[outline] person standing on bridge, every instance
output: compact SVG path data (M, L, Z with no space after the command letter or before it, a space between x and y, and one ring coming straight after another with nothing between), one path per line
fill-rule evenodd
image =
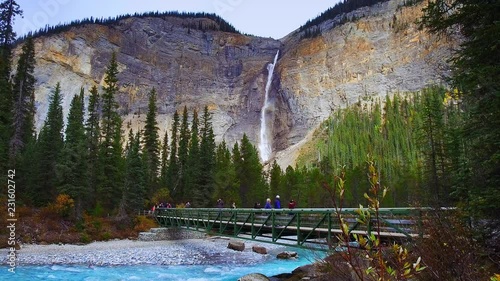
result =
M224 207L224 202L220 197L217 201L217 207L221 209Z
M280 196L278 195L277 194L274 202L274 208L277 209L281 209L281 207Z
M266 203L264 208L266 209L270 209L272 208L271 203L271 199L269 198L267 198Z

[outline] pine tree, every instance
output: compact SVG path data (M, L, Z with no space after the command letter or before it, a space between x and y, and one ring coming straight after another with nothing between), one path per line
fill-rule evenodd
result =
M192 201L195 206L205 207L209 202L210 194L205 193L205 190L202 190L200 183L201 168L202 166L200 160L200 147L199 128L198 130L199 123L198 114L196 110L194 110L192 119L191 128L191 138L189 144L189 152L187 161L187 165L185 170L186 178L186 190L190 190L185 195L184 201Z
M239 159L234 158L236 161L236 170L240 185L240 196L249 201L241 203L244 206L252 206L254 202L259 202L268 195L268 188L264 178L262 165L260 162L257 150L250 142L246 134L244 134L241 141L241 145L239 149ZM238 155L233 152L233 157Z
M14 99L10 80L11 72L11 57L14 40L16 35L13 29L14 18L23 14L15 0L5 0L0 5L0 166L1 170L5 170L7 168L9 157L9 146L11 138L13 132L12 127L13 118L12 113Z
M39 178L37 179L37 183L34 187L34 196L33 201L36 206L43 206L55 199L57 193L56 184L56 165L64 144L63 137L63 120L62 99L60 91L60 84L58 83L52 95L51 94L47 117L41 130L38 142L38 164Z
M99 95L97 87L93 86L90 91L90 94L88 108L88 118L85 125L86 137L87 161L86 166L87 178L85 182L91 194L89 199L91 207L94 207L96 203L96 197L98 190L98 181L100 168L99 167L99 149L101 132L100 134L100 116Z
M170 154L169 163L167 171L167 187L169 188L171 196L175 198L175 196L178 192L179 184L179 173L180 167L179 169L178 150L178 141L179 119L179 115L177 111L174 113L171 134Z
M160 179L160 184L161 188L167 186L167 180L168 166L169 152L169 148L170 144L169 143L168 130L165 130L165 132L161 149L161 158Z
M84 206L88 203L90 191L86 182L87 159L86 140L84 122L84 89L82 88L80 94L74 96L71 103L66 130L65 132L66 138L56 169L58 180L58 187L59 193L68 195L75 200L75 213L77 219L81 219L83 215Z
M214 191L211 195L212 201L209 207L215 206L216 200L220 198L227 202L235 202L238 206L242 206L242 199L239 192L239 183L232 157L232 156L224 140L217 146L216 157L216 161L214 169ZM235 143L235 149L237 150L238 145Z
M35 131L34 127L35 105L35 83L34 70L36 62L35 59L35 53L33 40L30 36L26 41L22 48L22 52L19 58L17 69L14 79L13 92L14 99L13 116L13 134L10 143L10 157L11 161L15 161L16 156L23 151L23 149L34 137Z
M248 190L243 189L240 180L244 172L244 168L243 161L240 149L240 145L237 141L233 146L231 153L232 163L233 164L238 184L238 193L241 199L245 198L249 198L245 196L248 194Z
M420 146L423 154L426 168L425 173L429 179L428 183L430 188L429 193L431 196L432 203L440 205L445 201L443 198L444 194L442 177L446 172L443 166L444 164L444 133L444 118L443 95L442 90L434 88L424 92L423 99L422 121L421 136Z
M116 55L113 53L111 60L106 72L106 76L104 81L106 85L103 88L104 92L101 97L102 101L101 138L99 166L101 173L98 192L98 200L105 209L110 210L117 207L122 195L123 169L122 146L122 132L121 127L122 121L118 111L118 105L116 101L116 97L118 93L118 65L116 59Z
M149 188L148 192L151 196L157 190L158 184L158 172L160 164L160 151L159 130L156 118L157 118L157 112L156 99L157 97L155 89L152 89L150 93L147 116L146 117L146 122L143 135L144 137L144 143L142 155L143 155L146 167L146 173L147 182L146 186Z
M272 165L270 173L270 194L273 195L282 194L282 196L285 195L284 191L289 188L281 188L283 187L282 182L282 177L283 177L281 168L275 160ZM290 198L288 197L282 197L285 198Z
M500 10L500 2L495 1L456 0L454 1L436 0L430 2L424 13L422 24L434 32L445 32L449 30L459 30L464 39L459 50L453 59L454 71L452 78L453 85L461 91L468 114L467 122L464 128L464 138L470 146L467 163L470 176L466 179L470 190L460 192L462 203L471 214L498 219L500 195L499 189L500 183L500 146L497 142L500 138L500 72L498 40L500 33L500 26L498 22L498 14ZM464 177L463 168L456 172L457 178Z
M216 156L215 155L217 147L216 147L214 134L211 121L211 115L209 111L207 106L205 106L202 118L201 136L200 151L199 162L201 166L201 173L199 179L199 184L202 191L208 199L213 194L214 190L214 185L215 161ZM240 202L235 202L239 205L241 205Z
M173 195L174 199L182 200L186 194L187 188L187 171L189 168L187 165L189 150L189 142L191 137L189 129L189 116L188 112L187 107L184 107L180 129L179 134L178 162L179 164L179 183L176 189L176 191Z
M130 131L126 154L125 177L122 199L120 205L121 215L134 213L138 210L142 210L146 193L146 167L140 152L140 131L134 136L131 129Z

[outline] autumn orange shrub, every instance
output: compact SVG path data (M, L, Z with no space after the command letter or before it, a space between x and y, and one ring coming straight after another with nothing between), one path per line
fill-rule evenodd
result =
M141 232L147 231L152 228L154 228L158 226L155 220L154 221L151 217L143 216L137 216L134 221L135 226L134 227L134 231Z
M74 209L74 201L69 195L63 194L59 194L56 199L55 201L54 208L57 213L62 217L64 218L68 218Z

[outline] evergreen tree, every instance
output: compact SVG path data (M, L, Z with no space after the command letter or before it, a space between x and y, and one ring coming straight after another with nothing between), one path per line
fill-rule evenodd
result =
M179 175L180 167L179 169L178 150L178 141L179 119L179 115L177 111L174 114L171 132L171 136L170 154L169 163L167 171L167 185L170 190L171 197L175 197L178 193L179 183Z
M77 219L82 219L84 207L87 204L90 191L86 182L87 159L86 140L84 122L84 89L82 88L79 95L75 95L72 100L65 133L66 137L64 145L56 169L58 180L58 185L59 193L68 195L75 200L75 212Z
M10 143L10 158L15 161L15 157L21 152L28 142L33 140L35 132L34 126L35 106L35 83L34 70L36 62L35 59L35 53L33 40L30 36L26 41L22 48L22 52L19 58L17 69L14 79L13 92L14 99L13 116L13 134Z
M241 146L239 149L239 159L234 158L236 161L236 168L240 186L240 196L248 201L242 203L243 206L252 206L254 202L258 202L267 197L268 192L268 187L265 181L262 169L263 169L262 165L260 162L257 150L250 142L246 134L244 134L241 141ZM233 153L233 157L238 154Z
M422 110L421 114L422 122L422 128L419 128L421 132L420 140L420 145L425 163L424 167L426 168L425 172L429 179L428 184L430 188L428 193L431 197L432 203L440 205L445 201L443 196L445 196L444 183L441 179L446 172L444 165L445 164L444 157L444 119L443 92L437 89L431 89L423 93L422 100Z
M188 121L189 117L187 107L184 107L180 129L179 134L178 162L179 164L179 183L177 187L176 191L173 195L174 199L183 200L186 193L188 187L186 186L187 182L187 171L189 167L187 165L189 150L189 141L191 137L189 129L189 123Z
M274 161L271 168L270 175L270 195L275 195L280 194L285 195L284 191L288 189L289 187L290 186L286 186L286 187L282 185L282 172L281 168L276 161ZM282 197L285 198L290 198L288 197Z
M91 194L89 199L91 207L94 207L96 203L98 189L99 171L99 149L101 132L100 131L100 99L97 87L93 86L90 91L90 94L88 108L88 118L85 125L86 137L86 146L87 154L86 158L87 162L86 164L87 170L86 184Z
M14 98L12 133L10 144L10 160L18 172L24 176L18 179L20 198L26 200L26 202L31 202L29 198L37 177L36 156L36 136L34 120L35 114L35 108L34 89L35 79L33 75L35 64L33 39L29 36L22 48L22 52L19 58L16 74L14 78L13 92Z
M101 130L101 139L99 165L101 173L98 191L98 200L105 209L110 210L117 207L122 195L122 178L123 169L122 146L122 132L121 127L122 121L118 111L118 105L116 101L116 96L118 93L118 81L117 77L118 71L118 65L116 59L116 55L113 53L111 60L106 72L105 82L104 91L101 98L102 109Z
M161 188L168 185L167 184L168 163L169 155L169 145L168 130L165 130L165 134L163 139L163 143L161 149L161 159L160 178L160 182Z
M460 49L453 60L454 69L452 84L462 92L465 106L469 114L464 130L464 136L470 146L470 151L468 159L470 177L466 180L470 190L460 192L461 200L470 213L498 219L500 195L499 189L500 183L500 146L497 142L500 138L500 75L500 48L498 48L498 39L500 35L500 26L498 22L498 15L500 11L500 1L492 1L458 0L453 1L437 0L429 2L428 7L424 10L423 25L435 32L444 32L450 30L459 30L464 39ZM464 175L461 170L456 172L458 178Z
M231 153L232 162L236 176L236 177L238 184L238 193L241 199L245 198L249 198L248 197L244 197L247 195L248 191L241 188L241 184L240 180L244 171L244 167L240 150L240 146L238 142L236 142L233 147ZM218 173L219 171L217 167L216 176L216 190L219 184L217 180ZM217 159L219 156L219 150L217 153ZM219 159L216 160L219 161Z
M57 193L56 184L56 165L64 144L63 137L63 120L62 99L60 91L60 84L58 83L52 95L51 94L47 117L41 130L38 142L38 164L39 178L37 179L37 183L34 187L34 196L33 201L36 206L43 206L55 199Z
M202 118L200 153L199 162L201 166L200 171L199 184L203 194L205 194L208 199L214 191L214 180L216 156L215 155L217 148L215 142L215 137L212 126L211 119L212 118L207 106L205 106ZM240 202L235 202L239 205L240 205Z
M202 166L200 160L200 142L198 126L199 125L198 114L194 109L193 114L191 128L191 137L189 145L189 153L187 161L187 165L185 169L186 181L186 190L189 190L189 193L185 194L185 198L183 198L183 201L192 201L195 206L202 207L206 207L209 202L211 194L207 193L201 189L200 181L201 169Z
M220 198L227 202L235 202L238 206L242 206L243 201L240 195L239 190L239 183L234 164L232 160L231 154L224 140L217 146L216 157L216 161L214 169L214 191L211 197L213 201L208 205L214 207L216 200ZM237 149L237 144L235 144L235 148Z
M283 186L289 189L297 189L299 185L299 183L293 167L292 166L288 166L285 170L285 173L283 174L282 185ZM298 201L299 198L294 199ZM271 192L272 190L272 184L271 186ZM308 204L308 206L311 206L311 204Z
M16 179L16 199L22 204L28 206L36 206L35 202L37 198L36 194L39 190L37 189L38 185L38 179L40 179L40 155L38 152L39 146L35 135L25 146L23 151L17 159L16 162L16 173L17 173L23 176Z
M12 113L14 98L12 90L12 86L10 81L11 69L11 57L14 40L16 35L13 29L14 18L23 14L15 0L4 0L0 5L0 166L1 170L5 170L7 168L9 155L9 146L11 138L13 132L12 127L13 118Z
M127 213L130 214L142 209L144 205L144 201L146 193L146 167L140 152L140 132L138 132L135 137L130 129L126 154L125 177L122 199L120 206L120 213L123 215Z
M149 189L149 194L152 195L157 190L158 184L158 173L160 165L160 149L159 130L157 122L157 112L156 99L157 97L155 89L152 89L150 93L147 116L146 117L146 122L143 135L144 135L144 143L142 155L143 155L146 167L146 175L147 181L146 185Z

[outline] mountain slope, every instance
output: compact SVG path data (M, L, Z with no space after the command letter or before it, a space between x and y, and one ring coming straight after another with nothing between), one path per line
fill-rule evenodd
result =
M89 24L73 27L69 30L35 39L37 63L36 72L37 128L41 126L47 110L48 96L57 82L61 82L65 108L69 109L71 98L82 86L87 89L94 85L102 85L104 72L112 53L116 51L119 64L120 94L118 98L125 124L136 130L142 128L147 106L147 94L153 86L158 92L159 122L161 130L169 129L174 111L185 107L201 110L207 104L213 116L213 123L217 141L224 139L230 146L245 133L256 146L259 142L260 118L264 99L268 65L280 49L280 53L269 95L271 105L267 113L271 121L270 127L274 151L282 167L293 165L296 154L307 135L335 110L361 100L397 92L414 91L434 83L443 83L442 77L448 73L449 67L446 62L455 43L431 35L418 29L415 22L419 17L425 1L415 6L403 6L404 0L392 0L369 7L362 8L316 26L322 34L312 38L304 38L305 32L297 30L281 40L277 40L211 30L198 30L193 26L217 24L210 18L149 17L129 17L111 25Z

